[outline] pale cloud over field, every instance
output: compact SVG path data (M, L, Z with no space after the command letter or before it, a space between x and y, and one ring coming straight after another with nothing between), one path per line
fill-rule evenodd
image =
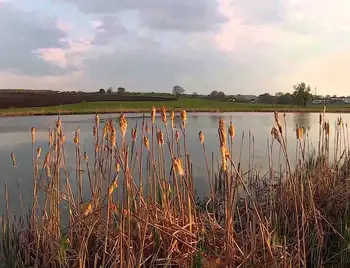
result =
M348 95L350 60L350 1L338 0L331 2L323 0L193 0L189 1L177 0L73 0L0 0L0 88L61 88L73 90L96 90L102 87L123 86L132 91L171 91L172 85L179 84L189 91L208 93L215 89L228 93L255 94L266 92L291 91L293 84L303 81L317 87L318 93Z

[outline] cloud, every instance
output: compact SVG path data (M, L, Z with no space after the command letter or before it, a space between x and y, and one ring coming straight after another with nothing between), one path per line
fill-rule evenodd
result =
M78 0L74 2L81 11L90 14L114 15L126 11L136 11L138 16L140 25L153 29L163 30L186 31L200 31L215 30L220 23L224 21L225 18L215 11L217 6L216 0L193 0L189 1L175 0L150 0L146 1L130 0L121 0L117 1L111 0L104 0L100 1L92 0ZM73 3L69 0L61 0L69 3Z
M29 2L14 1L0 4L0 86L11 83L32 85L36 87L55 86L68 86L72 88L94 90L98 88L122 85L132 91L170 91L173 85L180 84L190 92L210 93L214 89L236 94L290 91L293 85L303 80L318 87L320 93L343 94L347 89L346 70L350 68L350 20L346 13L350 8L350 1L338 0L336 4L323 0L258 0L149 0L145 1L133 0L54 0L55 8L48 9L49 15L35 11L21 11L26 4L26 10L36 10L43 2L39 0ZM10 5L15 2L19 3L16 10ZM332 77L337 80L332 88Z
M14 73L28 75L64 74L64 70L57 66L51 64L38 56L37 52L41 49L64 48L68 45L64 41L66 34L55 26L55 21L45 17L39 16L34 12L25 12L12 8L10 4L4 3L0 8L0 70L6 71L10 71Z

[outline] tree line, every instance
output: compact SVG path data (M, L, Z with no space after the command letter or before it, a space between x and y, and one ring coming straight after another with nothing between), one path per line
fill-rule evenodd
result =
M287 93L279 92L274 95L266 93L259 95L255 101L260 103L273 104L281 104L290 105L294 104L299 105L306 106L312 98L312 94L311 85L306 85L305 81L293 86L293 93ZM222 101L250 102L251 100L244 98L239 97L243 95L227 95L222 91L214 90L208 95L199 94L196 92L192 93L191 95L185 94L185 90L182 86L176 85L173 86L171 94L177 98L184 96L196 98L204 98ZM106 90L102 88L99 91L99 93L104 94L110 94L115 93L119 95L130 94L138 94L136 93L128 93L124 87L118 87L116 92L114 92L112 86Z

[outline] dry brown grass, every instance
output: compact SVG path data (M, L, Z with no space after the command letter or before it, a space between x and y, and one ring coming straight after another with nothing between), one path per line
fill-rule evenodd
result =
M198 145L202 146L210 191L207 198L199 203L196 199L191 160L186 144L186 132L187 114L185 110L180 111L181 124L175 131L174 112L170 112L171 128L167 123L167 113L164 106L161 111L162 127L156 126L155 108L151 110L150 122L143 118L140 134L137 125L129 131L127 119L122 113L119 120L120 140L113 122L109 119L101 129L99 117L96 115L93 131L95 154L91 158L83 151L78 128L73 139L76 147L75 180L67 172L64 127L59 118L55 130L49 130L49 149L41 165L41 149L35 147L35 128L32 129L33 159L33 206L29 217L14 218L7 207L7 214L2 218L1 247L0 256L7 267L234 267L350 267L350 183L348 178L350 169L349 148L345 124L339 119L334 132L336 145L333 162L329 159L330 127L323 114L320 115L320 129L318 154L313 156L306 148L308 137L298 125L297 130L297 166L292 170L286 145L286 133L278 113L274 113L276 126L272 128L271 152L273 146L279 146L284 156L285 172L279 173L275 184L272 156L269 160L271 170L266 178L261 178L252 170L245 174L232 159L235 130L232 121L227 127L221 118L218 125L218 150L221 154L220 168L216 171L213 160L210 164L205 145L204 132L200 131ZM83 202L83 190L89 188L90 199ZM38 202L39 193L44 194L44 202ZM127 144L125 136L131 134L131 142ZM66 216L68 225L61 224ZM11 157L16 168L15 155ZM8 204L8 194L4 203Z

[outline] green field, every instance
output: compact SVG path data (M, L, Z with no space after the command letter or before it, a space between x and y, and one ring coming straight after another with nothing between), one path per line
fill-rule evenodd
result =
M24 108L0 109L0 116L33 115L67 114L79 114L102 113L125 112L148 112L152 106L159 108L164 104L169 109L177 110L184 108L190 112L270 112L276 110L282 112L318 112L323 110L323 105L309 105L304 107L293 105L274 105L254 103L243 103L223 102L219 101L202 99L187 98L173 101L161 102L137 101L139 102L116 102L112 101L108 102L85 102L76 104L57 106ZM341 112L343 113L350 112L350 105L331 105L327 107L327 112Z

